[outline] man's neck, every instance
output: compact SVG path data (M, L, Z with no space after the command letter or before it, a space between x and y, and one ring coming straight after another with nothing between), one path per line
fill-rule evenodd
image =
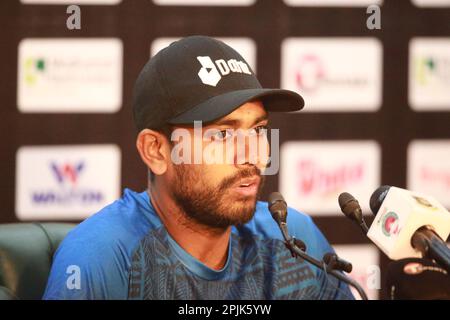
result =
M231 227L224 229L214 229L197 223L193 221L177 206L167 193L163 192L155 192L154 188L149 187L148 192L151 203L171 237L188 253L212 269L219 270L223 268L227 260L228 247L230 239Z

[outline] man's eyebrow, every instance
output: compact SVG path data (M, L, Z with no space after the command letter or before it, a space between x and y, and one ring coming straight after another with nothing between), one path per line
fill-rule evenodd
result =
M237 119L224 119L213 123L210 125L223 125L238 126L240 123L241 125L241 120ZM254 120L253 125L263 121L268 120L268 115L267 113L263 115Z

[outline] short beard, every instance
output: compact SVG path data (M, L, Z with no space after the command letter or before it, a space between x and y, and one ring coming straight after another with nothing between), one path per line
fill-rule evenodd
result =
M233 225L245 224L253 218L256 207L256 202L262 189L264 181L264 176L261 176L259 169L253 165L241 170L235 175L225 179L217 186L210 186L204 179L201 173L201 169L194 165L185 165L181 164L175 166L176 179L172 187L172 193L177 206L185 213L187 218L193 222L210 228L223 230ZM227 199L229 188L236 184L241 179L258 175L261 179L256 197L244 197L240 199Z

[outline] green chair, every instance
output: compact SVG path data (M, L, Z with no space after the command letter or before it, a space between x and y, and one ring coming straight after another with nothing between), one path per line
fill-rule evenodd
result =
M76 226L76 224L62 223L15 223L0 225L0 299L23 299L28 300L41 299L45 290L46 285L52 263L53 256L60 243L69 231Z

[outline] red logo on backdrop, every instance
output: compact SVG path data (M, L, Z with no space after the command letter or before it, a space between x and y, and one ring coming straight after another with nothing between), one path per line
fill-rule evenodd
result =
M66 181L70 182L73 186L77 183L78 177L80 173L83 169L85 165L83 161L79 161L81 162L75 164L65 163L59 165L54 162L53 161L50 165L51 169L54 174L56 179L57 179L58 183L62 184Z
M450 173L448 170L433 168L422 167L420 172L420 176L422 180L426 183L435 184L440 184L442 183L447 190L450 190Z
M297 185L299 192L303 195L309 195L315 193L322 194L333 193L337 192L343 188L348 187L353 184L358 183L363 179L364 173L364 167L363 163L359 163L342 165L332 169L327 168L323 168L312 160L300 160L297 165L298 179Z
M324 67L322 62L319 57L315 55L310 54L301 56L299 60L298 69L296 73L296 82L299 90L304 91L312 91L316 90L320 83L320 81L324 79L325 75Z

